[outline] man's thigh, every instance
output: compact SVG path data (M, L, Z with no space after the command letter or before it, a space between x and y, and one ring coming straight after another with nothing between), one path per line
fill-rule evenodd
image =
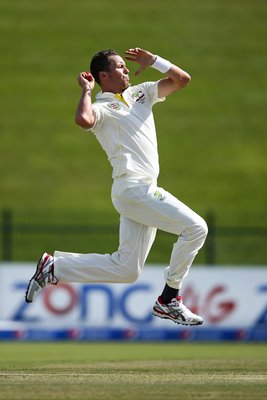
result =
M120 197L113 200L115 208L125 217L141 224L154 227L165 231L179 235L183 230L200 222L202 218L182 202L168 192L161 188L154 185L145 185L141 186L132 187L124 191Z

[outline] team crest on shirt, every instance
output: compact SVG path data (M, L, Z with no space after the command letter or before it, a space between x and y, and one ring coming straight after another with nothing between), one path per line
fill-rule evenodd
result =
M142 104L144 103L146 99L145 100L145 95L143 91L139 90L140 91L135 91L132 95L133 98L136 103L140 103Z
M111 103L108 103L107 106L112 109L115 110L119 110L121 109L121 105L119 103L115 102Z
M160 201L164 201L166 198L166 196L162 195L160 191L156 191L154 194L154 197Z

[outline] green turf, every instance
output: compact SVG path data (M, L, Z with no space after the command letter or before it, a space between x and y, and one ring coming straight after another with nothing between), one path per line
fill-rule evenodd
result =
M0 399L90 399L94 400L115 399L163 400L167 398L172 400L180 398L189 399L262 399L266 396L267 384L267 347L263 344L238 344L148 343L31 343L0 343Z
M113 47L122 52L129 47L138 45L168 58L187 70L192 76L192 82L188 88L172 96L163 104L155 106L155 116L158 132L161 167L159 183L204 216L211 210L215 212L218 223L231 226L267 226L266 202L267 198L266 137L266 120L267 98L265 91L267 80L266 33L267 2L263 0L149 0L143 1L103 0L99 1L77 0L0 0L0 46L1 54L0 75L1 109L0 130L0 209L9 208L13 210L16 220L53 221L65 223L88 223L96 222L117 224L118 217L110 202L111 171L105 156L93 136L82 133L74 123L74 115L80 92L76 79L79 72L88 68L89 59L95 51L102 48ZM51 248L60 247L65 250L98 251L99 238L89 237L90 247L78 237L72 239L72 247L59 236L52 238ZM35 237L36 245L30 246L32 238L22 245L19 240L16 259L34 259L45 241L43 237ZM248 247L246 242L233 248L224 245L219 262L238 261ZM264 246L255 246L247 253L252 257L248 261L263 262L258 253L265 255ZM163 259L169 251L155 246L153 260ZM143 74L142 79L159 79L160 74L150 69ZM105 239L107 252L114 250L114 242ZM139 82L134 76L132 72L132 83ZM223 259L223 254L229 254L228 260Z

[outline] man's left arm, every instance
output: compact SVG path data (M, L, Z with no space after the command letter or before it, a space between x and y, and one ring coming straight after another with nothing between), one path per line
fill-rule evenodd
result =
M170 94L183 88L191 81L191 77L187 72L183 70L179 67L173 64L171 64L170 68L166 73L167 77L160 80L158 86L158 95L160 98L169 96Z
M166 74L167 76L159 81L158 90L158 97L162 98L167 96L174 92L179 90L186 86L190 82L191 78L190 75L179 67L162 58L147 51L139 48L130 49L125 52L127 60L133 61L139 64L139 68L134 75L138 75L149 66L158 70L161 72Z

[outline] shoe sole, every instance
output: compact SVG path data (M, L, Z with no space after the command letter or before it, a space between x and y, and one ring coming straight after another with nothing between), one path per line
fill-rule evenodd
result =
M187 326L198 326L203 324L203 321L200 321L196 323L191 323L173 318L169 315L159 310L153 309L152 312L153 315L162 319L168 319L172 321L177 324Z
M26 292L25 297L25 301L28 303L32 303L38 291L42 289L40 285L32 278L29 283Z
M46 253L44 253L41 257L37 264L36 270L34 274L30 280L27 288L25 294L25 301L28 303L32 303L35 297L35 296L40 289L42 289L42 287L37 283L35 279L37 275L41 273L45 263L46 258L48 254Z

